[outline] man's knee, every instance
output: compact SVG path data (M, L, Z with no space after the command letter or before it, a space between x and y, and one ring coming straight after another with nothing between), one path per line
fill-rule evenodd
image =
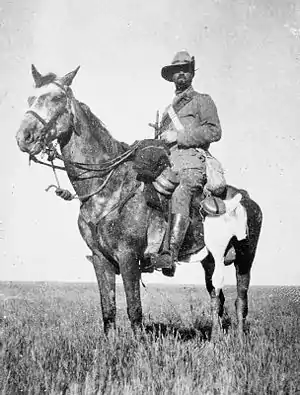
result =
M179 183L181 184L177 187L172 196L172 213L175 214L189 215L189 208L191 197L190 189L185 185L183 183Z

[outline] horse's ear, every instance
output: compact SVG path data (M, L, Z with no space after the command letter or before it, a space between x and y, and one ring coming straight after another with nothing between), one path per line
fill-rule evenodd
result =
M42 76L38 71L34 65L32 63L31 67L32 75L36 86L39 86L42 78Z
M61 83L66 86L70 86L80 67L79 65L75 70L67 74L63 77L60 80Z

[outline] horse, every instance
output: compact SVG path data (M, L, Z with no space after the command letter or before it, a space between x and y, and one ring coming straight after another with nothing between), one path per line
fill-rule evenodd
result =
M21 151L29 154L31 159L41 163L35 156L42 152L48 153L52 168L65 169L80 202L78 225L82 237L93 254L89 259L94 267L99 289L103 323L105 333L116 326L116 275L121 274L126 297L128 319L133 329L142 326L142 309L140 291L141 272L145 271L142 264L152 234L156 240L162 225L161 216L147 204L143 183L137 181L137 175L132 158L133 148L113 138L102 121L93 114L89 107L75 98L71 86L80 67L60 77L53 73L42 75L32 64L32 74L35 85L35 94L27 99L29 107L24 116L16 136L17 143ZM203 222L204 236L200 232L197 237L202 239L202 248L206 244L206 252L200 260L204 269L206 287L210 295L213 329L220 328L220 320L223 314L225 298L222 290L224 265L228 252L232 254L230 262L235 264L237 284L236 312L239 332L243 333L248 312L248 291L250 280L250 273L258 242L262 220L262 213L258 204L251 199L246 191L232 188L236 192L226 200L228 204L238 196L235 205L228 215L212 218L206 217ZM237 211L241 212L245 233L244 237L238 237L232 226L235 221L239 222L240 215ZM53 161L56 157L64 161L64 167L54 166ZM191 251L184 251L186 259L192 256ZM56 150L54 144L58 144L60 152ZM226 235L222 235L224 228Z

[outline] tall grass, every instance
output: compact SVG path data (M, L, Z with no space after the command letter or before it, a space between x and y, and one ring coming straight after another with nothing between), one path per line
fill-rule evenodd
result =
M143 305L145 317L145 329L134 335L131 331L127 317L123 289L119 286L117 297L118 301L117 330L110 333L108 338L103 335L100 314L98 290L95 285L73 284L25 284L1 283L1 292L7 299L3 304L5 318L1 321L4 328L4 344L0 380L2 394L178 394L300 394L300 303L300 288L251 288L249 304L249 332L242 345L236 336L233 303L235 296L234 288L225 288L226 304L232 322L227 333L215 343L208 340L210 327L209 310L209 300L204 288L189 286L168 287L150 286L143 293Z

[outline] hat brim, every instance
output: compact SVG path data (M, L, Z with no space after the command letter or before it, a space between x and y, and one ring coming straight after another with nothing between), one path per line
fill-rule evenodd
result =
M161 73L162 77L166 80L170 82L173 82L173 75L177 72L178 72L182 70L185 72L195 72L195 64L194 59L192 62L188 63L185 62L181 63L173 64L165 66L162 68Z

